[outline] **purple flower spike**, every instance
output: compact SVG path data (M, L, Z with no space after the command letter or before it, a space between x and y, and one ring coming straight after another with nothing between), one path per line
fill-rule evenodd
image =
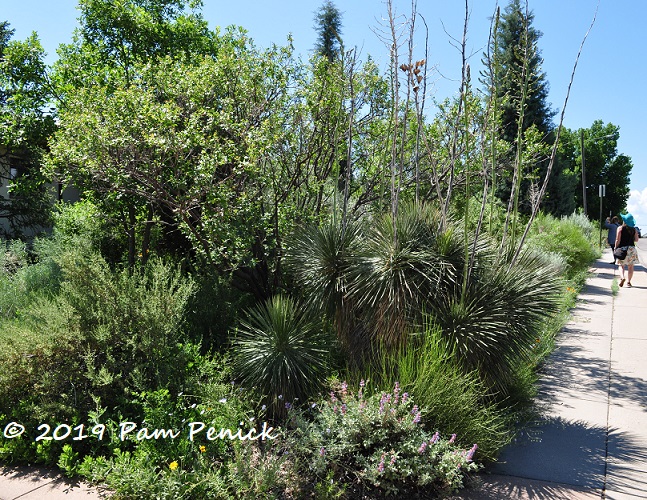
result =
M421 414L419 411L415 416L413 420L414 425L415 424L418 424L420 422L421 418Z
M319 451L319 455L322 457L324 457L326 453L325 448L323 447L321 447Z
M478 448L477 444L474 444L472 448L468 452L466 457L467 461L472 461L473 457L475 453Z
M384 472L384 466L385 454L383 453L377 469L378 473L380 474Z
M434 444L438 441L440 437L439 432L437 432L432 436L431 441L431 443Z
M452 434L451 439L450 437L449 443L454 443L454 442L456 438L456 434Z
M423 454L425 451L427 447L427 443L426 441L422 443L418 450L419 455L420 454Z

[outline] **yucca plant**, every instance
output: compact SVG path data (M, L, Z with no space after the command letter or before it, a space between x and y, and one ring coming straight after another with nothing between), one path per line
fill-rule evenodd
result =
M387 346L399 345L406 340L406 333L421 320L424 304L443 279L451 279L455 272L454 266L443 256L443 252L453 253L455 249L443 238L438 238L436 227L437 215L428 206L420 204L402 206L394 221L391 214L376 217L368 223L359 253L354 256L350 272L349 294L359 307L376 340Z
M356 223L350 222L344 228L338 221L332 220L320 226L313 225L300 229L285 244L285 265L298 285L303 288L304 300L314 308L322 309L332 317L343 304L348 288L348 273L352 262L351 257L357 253L360 237L360 226Z
M289 297L281 295L276 295L263 304L253 307L237 329L234 344L234 368L243 385L256 389L264 396L270 415L279 416L285 411L286 404L291 404L296 399L302 400L318 389L325 378L329 364L329 357L333 344L323 321L313 319L306 310Z
M361 238L360 225L355 222L348 222L345 227L337 221L332 220L320 226L309 226L298 231L286 242L285 257L285 266L303 296L304 302L310 310L319 311L332 321L338 338L351 361L359 361L363 356L367 346L365 330L355 314L356 307L348 293L351 266L355 265L354 259L358 252Z
M528 360L544 322L558 309L560 278L553 266L547 265L539 255L526 249L517 259L516 263L510 266L506 257L494 261L484 255L465 285L445 282L432 301L427 304L430 315L441 328L442 343L446 351L453 354L466 372L477 371L488 387L498 392L502 396L508 396L509 388L515 383L514 374L518 363Z

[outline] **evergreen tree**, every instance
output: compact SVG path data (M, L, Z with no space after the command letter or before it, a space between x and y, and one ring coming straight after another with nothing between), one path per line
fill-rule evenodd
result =
M549 86L545 73L541 70L542 57L537 45L542 33L533 27L534 14L522 7L521 0L511 0L505 9L495 35L497 39L495 58L500 68L494 87L497 97L502 105L502 126L503 138L512 143L516 140L518 124L524 87L526 85L525 95L523 99L523 115L522 130L527 130L531 125L535 125L540 133L547 135L554 127L552 120L555 114L547 101L549 90Z
M529 200L537 190L531 186L543 182L548 164L548 152L555 138L553 119L555 112L547 101L550 86L541 67L543 60L537 44L543 33L533 27L534 15L521 0L511 0L497 21L490 47L490 55L487 61L492 67L485 81L498 104L500 124L500 137L510 144L510 157L503 162L511 165L517 148L517 141L521 139L523 149L541 149L539 144L532 144L528 136L529 129L533 129L531 136L543 143L546 154L534 156L522 169L520 210L525 211L529 209ZM574 172L558 158L549 181L542 205L545 211L562 216L573 208L576 185ZM504 174L498 189L498 196L506 201L511 193L511 175ZM528 157L528 152L524 151L521 157Z
M315 47L316 52L332 62L339 54L342 46L341 33L342 29L341 13L331 1L327 0L315 15L315 29L318 33L318 38Z

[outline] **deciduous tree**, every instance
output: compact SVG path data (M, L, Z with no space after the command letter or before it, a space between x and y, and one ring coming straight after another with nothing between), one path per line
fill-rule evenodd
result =
M33 32L25 41L11 40L13 33L7 21L0 24L0 161L5 164L0 170L4 175L2 184L9 184L9 200L0 196L0 216L9 222L4 237L19 237L26 230L38 231L48 224L50 200L52 193L48 192L46 181L40 171L41 158L47 148L47 140L55 128L54 116L50 107L50 91L44 58L45 54L37 35Z

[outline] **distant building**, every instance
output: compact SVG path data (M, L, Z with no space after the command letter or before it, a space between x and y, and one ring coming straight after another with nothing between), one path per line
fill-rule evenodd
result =
M32 237L41 232L52 230L48 227L36 226L31 224L25 214L30 207L16 195L12 193L10 187L13 182L28 171L31 167L18 155L9 153L6 147L0 146L0 237L12 237L18 228L25 237ZM52 205L59 201L74 202L80 200L80 192L75 188L68 187L64 188L60 182L53 182L48 185L48 189Z

